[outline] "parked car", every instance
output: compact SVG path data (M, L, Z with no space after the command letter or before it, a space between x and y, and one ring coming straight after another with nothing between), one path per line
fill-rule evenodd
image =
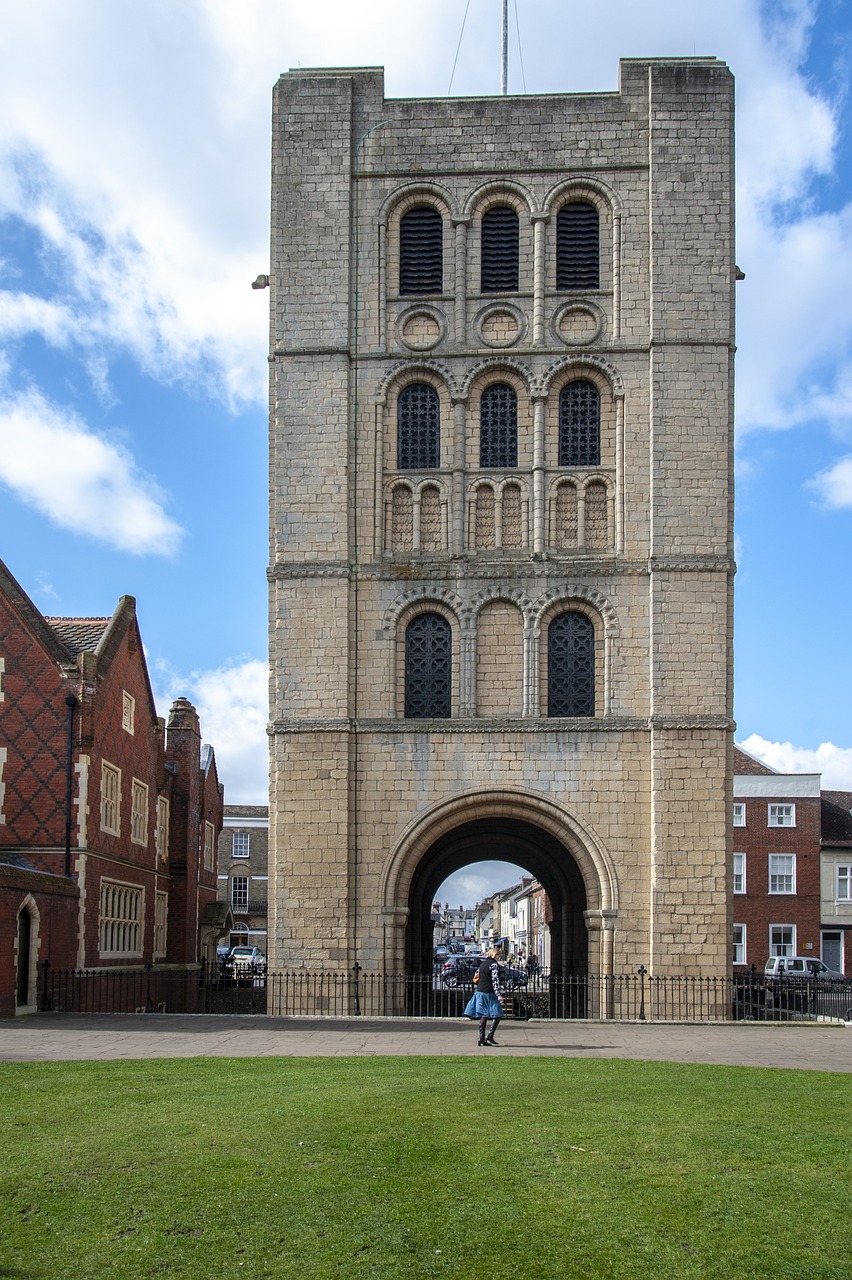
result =
M472 985L474 975L478 969L480 961L478 957L456 954L452 954L442 966L440 975L443 985L450 988L454 988L463 985Z
M452 988L464 985L472 986L474 975L478 970L482 959L482 955L467 954L450 957L441 969L441 980L445 986ZM510 991L527 985L529 979L526 971L509 965L498 964L500 983L503 990Z
M251 970L255 972L264 972L266 968L266 957L262 950L256 947L248 946L234 946L231 951L228 963L235 973L239 971Z
M436 962L445 962L450 955L448 947L444 944L439 944L434 947L433 957Z
M764 968L764 977L769 979L773 978L786 977L832 979L842 979L844 975L827 967L822 961L815 957L803 956L775 956L768 959Z

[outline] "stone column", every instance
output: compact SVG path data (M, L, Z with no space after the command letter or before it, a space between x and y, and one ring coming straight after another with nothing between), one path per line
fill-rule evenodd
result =
M533 342L537 347L545 342L545 295L546 273L545 244L548 216L543 214L532 214L534 232L534 260Z
M533 553L540 554L544 551L546 539L545 444L545 397L540 394L533 394Z

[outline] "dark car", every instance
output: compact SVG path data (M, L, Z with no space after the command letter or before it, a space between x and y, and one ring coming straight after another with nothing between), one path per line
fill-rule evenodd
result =
M454 988L461 985L472 985L474 975L478 970L480 962L479 957L464 955L451 955L443 965L440 972L441 980L446 987Z
M451 988L467 985L472 987L474 977L482 961L482 957L477 955L459 955L450 957L441 969L441 979L444 985ZM529 978L525 970L510 966L498 964L500 985L503 990L510 991L527 985Z

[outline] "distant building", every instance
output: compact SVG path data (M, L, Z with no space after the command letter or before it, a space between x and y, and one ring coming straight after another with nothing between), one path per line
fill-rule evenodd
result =
M268 873L268 806L226 805L224 809L224 824L219 840L218 898L230 908L233 921L228 941L233 945L255 945L267 953Z
M829 968L847 974L852 974L852 792L830 790L821 792L821 868L820 891L821 957Z
M759 762L738 747L734 748L734 769L732 831L732 956L735 973L754 966L761 972L769 956L805 954L819 957L831 968L846 973L852 965L845 944L852 925L852 893L849 874L852 869L852 794L821 791L819 774L782 774Z
M212 748L202 746L197 711L185 698L175 701L167 725L157 716L132 597L123 596L111 618L51 618L43 616L0 561L0 1014L37 1008L39 974L45 961L54 969L140 968L146 964L191 967L214 955L217 939L229 923L216 900L216 847L222 823L222 794Z

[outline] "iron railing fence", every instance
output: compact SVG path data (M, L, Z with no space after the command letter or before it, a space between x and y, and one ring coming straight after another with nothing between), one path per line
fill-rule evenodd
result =
M265 1013L274 1016L460 1018L474 988L470 981L448 988L438 972L416 974L367 971L356 965L352 969L321 971L295 969L270 972L260 969L225 972L217 968L159 968L59 971L44 963L39 1007L56 1012L93 1013L120 1012ZM733 1020L798 1021L821 1019L852 1021L852 980L797 978L765 981L761 975L713 977L651 976L641 970L632 974L560 976L539 973L503 992L505 1017L519 1020L538 1019L686 1023L728 1022Z
M146 1013L199 1012L200 972L197 967L161 968L150 965L133 969L58 970L43 962L39 993L39 1007L42 1011L76 1013Z

